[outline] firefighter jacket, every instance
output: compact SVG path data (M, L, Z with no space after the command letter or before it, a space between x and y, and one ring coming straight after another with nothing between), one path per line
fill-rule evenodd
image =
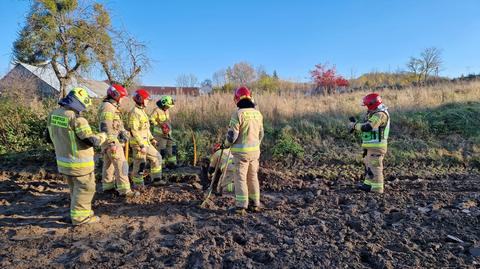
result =
M164 110L157 107L153 110L153 111L150 116L150 120L153 126L153 133L158 136L163 136L165 135L162 130L162 125L166 123L167 124L169 125L170 131L171 129L169 112L168 110Z
M387 110L387 108L382 105L377 110L367 113L365 123L361 124L357 124L355 128L361 132L362 144L362 148L368 149L369 148L387 148L388 140L390 129L390 116Z
M244 153L260 151L260 144L263 138L264 133L263 124L263 117L261 113L254 108L241 108L234 112L231 117L225 143L226 147L231 146L231 153Z
M211 156L210 161L210 166L211 168L215 168L218 164L220 169L220 173L224 173L226 168L229 171L234 171L233 160L233 156L230 151L230 149L224 149L222 154L220 157L222 150L218 150Z
M146 113L144 108L137 105L129 112L128 117L128 127L131 133L131 138L130 143L132 146L136 146L140 147L149 145L151 140L153 139L150 129L149 119Z
M121 118L121 114L118 108L118 105L105 100L101 105L99 109L98 115L100 127L100 131L107 133L107 143L119 143L118 139L120 132L124 131L124 126Z
M52 111L48 117L47 126L50 137L54 145L58 170L61 174L72 176L82 176L94 172L94 150L93 145L99 145L106 141L106 136L104 133L94 134L86 119L80 116L72 110L62 107Z

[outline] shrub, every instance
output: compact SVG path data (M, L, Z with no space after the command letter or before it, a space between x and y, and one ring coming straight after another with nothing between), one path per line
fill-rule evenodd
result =
M38 149L46 147L45 133L46 127L46 117L44 113L28 106L24 106L20 105L14 100L2 98L0 101L0 154L19 152Z
M289 126L285 126L281 131L278 138L276 139L275 144L272 151L273 158L279 160L287 157L292 156L296 158L303 158L304 154L304 149L300 144L296 142L292 134L292 128Z

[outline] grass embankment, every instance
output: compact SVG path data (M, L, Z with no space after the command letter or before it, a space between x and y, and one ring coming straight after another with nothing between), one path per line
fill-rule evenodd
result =
M459 165L480 168L480 81L461 84L447 84L422 88L412 88L401 90L384 90L381 94L392 115L392 127L388 161L392 165L407 165L415 163L436 163L444 165ZM267 161L280 162L287 165L304 161L305 162L358 162L359 147L357 138L348 133L345 126L349 116L354 115L358 118L364 113L364 108L360 106L360 100L368 92L357 92L330 96L306 96L302 94L262 95L255 95L255 99L264 116L266 136L262 149L262 160ZM215 94L211 96L191 97L179 96L171 112L174 130L174 137L178 140L180 157L185 162L191 162L193 156L192 133L196 136L199 159L208 155L211 143L218 142L224 137L229 119L235 108L230 94ZM5 157L17 156L21 152L40 152L52 149L44 142L42 132L45 125L45 116L53 106L34 103L29 106L22 106L17 102L3 100L0 109L0 153ZM98 126L96 116L96 107L92 107L85 114L93 126ZM122 107L129 107L132 102L128 102ZM22 153L20 159L26 156ZM149 109L153 108L153 101Z

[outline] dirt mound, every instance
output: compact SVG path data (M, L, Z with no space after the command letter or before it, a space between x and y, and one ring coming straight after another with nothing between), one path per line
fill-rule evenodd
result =
M213 198L215 204L204 210L197 207L203 196L196 174L199 170L184 171L177 174L167 172L170 183L164 187L147 188L141 196L126 200L108 194L97 194L94 203L95 212L101 217L101 222L92 226L72 227L66 223L69 203L67 185L54 174L48 172L31 174L3 172L0 177L0 268L86 267L107 268L125 267L224 268L343 267L397 268L410 267L463 267L478 268L480 261L478 250L480 243L480 216L479 173L458 168L421 172L421 176L414 176L408 168L390 168L396 172L388 175L385 195L365 194L352 188L359 177L348 165L332 164L324 167L308 167L299 171L282 171L277 168L261 168L260 173L265 209L262 213L239 217L226 215L226 210L234 199L226 195Z

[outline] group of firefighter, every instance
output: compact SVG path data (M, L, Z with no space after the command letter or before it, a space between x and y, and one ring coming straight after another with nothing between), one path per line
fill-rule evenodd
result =
M122 85L113 84L107 90L107 94L98 110L99 132L95 133L85 118L81 115L92 103L87 91L82 88L75 88L59 101L59 107L48 115L48 138L54 145L58 170L67 180L71 193L70 218L73 225L96 223L99 219L94 213L91 206L96 187L94 171L94 147L100 147L103 158L102 179L102 192L115 192L124 197L140 196L145 189L145 178L148 173L150 179L146 185L163 186L169 183L162 177L162 167L175 169L177 165L176 146L171 134L172 129L169 111L174 105L172 96L162 96L156 103L155 109L148 115L146 108L151 100L149 93L143 89L136 90L132 97L135 104L126 116L126 127L120 108L121 100L129 95L127 91ZM222 143L213 144L208 171L211 178L210 191L214 181L216 190L231 193L235 198L235 205L228 210L230 214L241 215L260 212L260 186L258 178L260 147L264 134L262 113L257 109L250 90L243 86L234 91L234 101L237 107L231 117L225 139ZM351 118L348 127L349 131L361 133L365 172L365 179L358 187L362 191L384 193L383 174L383 160L386 153L390 122L390 118L387 110L378 94L373 93L363 97L363 104L369 109L364 119L358 120ZM127 152L131 147L133 164L130 172Z

